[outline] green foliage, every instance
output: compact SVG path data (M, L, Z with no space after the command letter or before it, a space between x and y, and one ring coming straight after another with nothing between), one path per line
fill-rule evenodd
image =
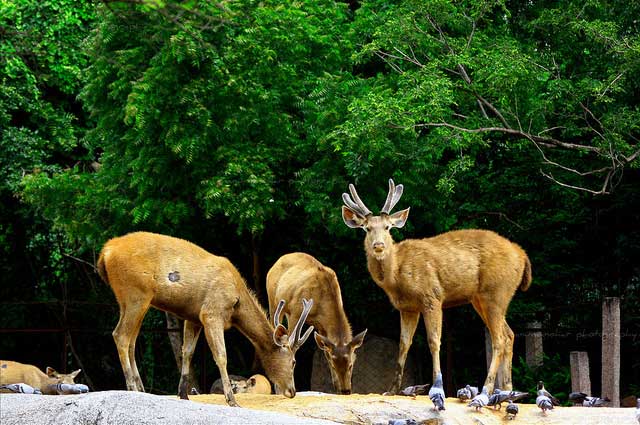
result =
M568 361L557 353L552 356L544 356L542 365L535 367L530 367L522 357L519 357L519 363L513 365L513 381L516 383L518 391L528 392L529 396L526 402L534 403L537 395L537 385L539 381L543 382L547 390L565 405L572 405L568 400L569 390L571 386L571 376Z

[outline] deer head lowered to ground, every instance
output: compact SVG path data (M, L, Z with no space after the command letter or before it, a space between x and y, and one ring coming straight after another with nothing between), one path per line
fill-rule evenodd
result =
M362 345L366 330L353 337L351 327L344 312L340 288L335 272L330 268L325 266L312 256L301 252L282 255L267 273L267 290L271 317L278 318L281 312L276 308L276 300L286 300L285 308L281 309L290 321L296 321L302 315L299 300L307 298L315 299L316 305L307 316L306 322L317 330L314 335L318 347L322 349L329 365L334 389L340 394L350 394L352 371L356 357L355 350Z
M98 262L98 271L102 279L111 286L120 307L120 319L113 333L128 390L145 391L135 361L135 342L144 317L150 306L173 313L184 320L183 360L179 391L180 397L186 399L189 386L188 380L190 364L200 332L204 327L205 335L220 373L226 400L229 405L237 406L228 377L224 331L233 325L251 341L271 381L289 398L295 396L294 372L296 351L311 333L312 327L301 337L301 330L309 309L304 309L290 337L282 324L272 325L259 303L237 270L228 259L214 255L187 241L168 236L144 232L138 232L112 239L103 246Z
M471 303L489 330L492 342L492 358L485 384L492 393L498 368L502 371L502 389L512 389L511 370L514 336L504 317L516 289L527 290L531 282L531 264L524 250L519 246L491 231L474 229L451 231L434 237L422 239L408 239L395 244L390 233L390 229L403 227L408 217L409 209L390 214L392 209L401 197L403 190L403 185L396 186L390 179L388 196L379 216L374 216L361 200L352 184L348 185L351 195L343 193L342 217L348 227L365 229L366 235L364 243L369 272L376 283L385 291L394 307L400 311L401 327L396 379L390 391L396 394L400 388L404 365L421 314L426 327L428 344L432 357L434 381L440 369L439 355L442 325L442 308Z

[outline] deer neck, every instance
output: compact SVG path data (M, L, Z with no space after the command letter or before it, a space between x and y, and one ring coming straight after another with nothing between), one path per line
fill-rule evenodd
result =
M233 319L233 324L253 345L259 354L268 352L273 345L273 337L274 329L267 318L266 313L251 294L247 293L246 296L241 298L234 312Z
M397 266L396 249L395 244L389 247L386 255L381 259L376 258L371 252L367 252L367 261L368 269L372 277L378 286L383 287L387 287L394 284Z

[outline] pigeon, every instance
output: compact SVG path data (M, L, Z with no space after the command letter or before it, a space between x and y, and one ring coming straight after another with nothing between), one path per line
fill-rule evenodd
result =
M542 391L542 395L544 395L549 398L554 406L558 406L561 404L560 403L558 399L552 395L545 389L543 381L539 381L537 386L538 394L539 395L540 395L540 391Z
M196 389L198 388L192 387L191 391L190 392L191 395L198 395L200 394L198 390Z
M461 402L465 402L465 401L473 399L478 393L478 389L477 387L473 387L469 385L466 385L465 387L458 390L457 392L457 396Z
M488 406L493 406L499 410L501 409L501 404L507 401L516 401L528 396L530 394L516 391L502 391L498 389L495 389L493 394L489 398Z
M583 407L602 407L602 406L610 401L610 399L606 397L604 398L586 396L582 403Z
M477 411L484 407L488 404L489 400L489 397L488 392L486 386L483 386L482 391L482 392L474 397L468 405L470 407L474 407Z
M407 387L400 391L399 395L408 396L412 396L410 397L416 398L417 395L421 395L427 393L427 388L431 385L427 384L423 384L425 385L415 385Z
M571 392L568 396L569 401L570 401L574 403L574 405L578 405L582 404L585 399L588 395L582 392Z
M443 382L442 373L440 372L436 375L436 379L434 383L431 387L428 394L430 398L434 405L434 410L445 410L444 404L444 400L446 397L443 388Z
M538 395L536 399L536 405L541 409L544 414L546 414L547 410L552 410L553 408L553 404L551 398L547 395L545 393L549 394L543 389L539 389L541 390L538 390Z
M506 408L507 418L511 420L516 418L515 417L518 413L519 409L517 405L510 400L508 400L508 404Z
M24 383L15 383L13 384L0 385L0 389L5 389L15 393L30 394L43 394L40 390Z
M418 422L414 419L391 419L388 421L388 425L418 425Z
M638 398L637 401L637 406L635 415L637 420L639 424L640 422L640 398Z
M81 384L73 384L60 383L52 385L48 387L57 392L57 394L62 395L75 394L86 393L90 391L87 385Z

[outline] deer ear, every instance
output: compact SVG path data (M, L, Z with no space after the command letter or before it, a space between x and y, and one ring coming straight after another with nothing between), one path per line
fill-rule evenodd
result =
M345 206L342 206L342 217L344 222L347 226L351 228L355 228L364 227L366 222L366 218L356 212Z
M282 324L278 324L275 329L274 331L273 338L274 342L277 346L282 347L288 344L288 337L287 330Z
M58 376L58 372L54 369L50 367L48 367L47 366L46 371L47 376L52 377L56 377Z
M389 216L389 219L391 223L392 227L398 228L402 228L405 224L408 218L410 208L401 211L399 211Z
M79 369L74 371L70 374L71 378L75 378L81 371L81 369Z
M324 351L328 351L330 353L332 352L335 346L325 337L317 332L314 332L314 338L319 348Z
M364 338L366 334L368 329L365 329L365 330L355 336L349 344L353 350L357 349L358 348L363 344Z
M247 380L247 384L248 386L252 386L252 387L256 385L256 379L253 377L252 377Z

